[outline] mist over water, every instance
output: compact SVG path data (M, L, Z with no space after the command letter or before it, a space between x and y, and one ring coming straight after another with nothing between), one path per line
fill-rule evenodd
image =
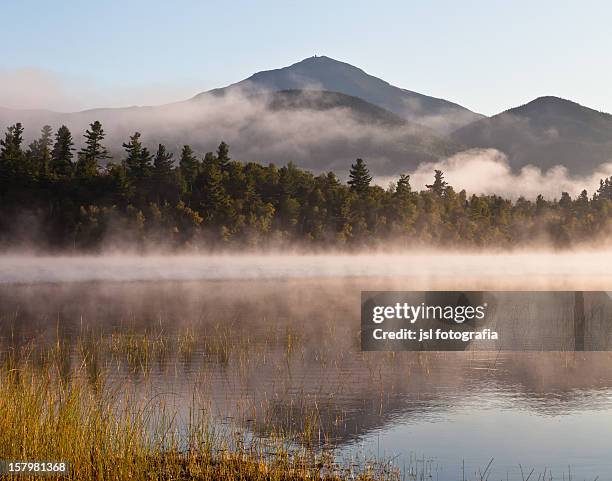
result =
M0 355L40 346L61 349L63 375L83 376L95 386L101 377L107 389L130 393L177 410L177 422L187 422L192 402L225 426L235 426L264 437L277 431L302 429L309 419L316 419L316 443L331 442L350 463L380 457L408 465L412 455L429 459L441 470L433 479L455 481L465 458L467 474L483 468L495 456L494 479L521 479L518 462L539 472L552 468L559 476L571 464L575 479L605 479L612 471L608 454L612 430L612 358L609 352L560 353L436 352L361 352L359 344L360 290L462 289L497 286L514 289L589 286L598 290L612 284L604 274L607 257L594 253L577 254L573 266L582 265L582 278L571 275L569 257L531 253L501 255L415 254L410 255L314 256L190 256L162 257L114 256L59 258L57 263L46 257L2 258L0 293ZM12 279L20 272L22 283L8 283L7 266L10 258ZM376 276L363 273L378 266Z
M17 254L0 256L0 357L9 352L61 346L63 376L82 376L95 387L102 377L108 390L119 390L176 410L178 424L188 421L192 402L226 429L237 429L265 437L280 431L301 431L310 419L316 419L319 443L334 445L338 458L354 464L373 458L394 459L397 465L409 465L414 456L429 460L436 480L455 481L465 459L466 474L484 468L493 456L495 479L521 479L518 463L540 472L551 467L558 477L570 466L576 480L612 477L612 465L608 456L612 430L612 358L610 352L361 352L359 342L361 290L612 290L612 252L603 249L575 251L458 252L454 251L368 252L349 254L258 253L205 255L144 255L112 253L95 256L56 256ZM546 328L534 319L530 331Z
M106 389L117 390L176 409L178 424L189 419L190 402L225 426L230 425L264 437L274 432L303 429L309 419L316 419L319 442L331 442L349 463L375 458L394 459L398 465L409 465L413 456L429 460L436 471L433 479L455 481L465 459L466 472L475 473L493 458L496 479L521 479L518 463L541 472L552 467L559 476L570 465L577 480L612 475L609 453L612 412L612 357L608 352L565 353L427 352L361 352L358 341L361 290L478 289L611 289L611 251L560 252L472 253L417 251L403 254L314 255L280 254L141 256L135 255L65 256L5 255L0 258L0 356L36 346L61 346L63 376L85 376L94 387L104 377Z
M97 281L175 281L240 279L244 280L263 279L342 278L368 277L383 279L410 279L422 285L429 279L454 280L461 284L462 278L494 290L497 285L506 288L515 281L525 288L541 285L567 286L573 282L579 287L583 285L609 287L612 276L609 267L612 263L612 254L609 250L569 251L560 252L537 250L504 253L484 252L461 253L450 251L412 251L408 253L390 253L378 252L355 254L274 254L162 255L128 255L112 254L96 256L53 256L18 254L0 256L0 283L51 283Z

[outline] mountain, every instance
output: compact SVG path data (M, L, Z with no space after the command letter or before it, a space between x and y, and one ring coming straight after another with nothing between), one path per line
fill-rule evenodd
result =
M96 109L73 113L62 113L40 110L13 110L0 108L0 129L20 120L26 129L26 140L32 140L46 123L56 129L64 123L70 128L79 147L84 131L93 120L100 120L107 134L105 142L116 161L124 157L121 146L136 129L141 132L145 144L154 150L160 141L177 153L184 144L189 144L200 154L215 150L222 139L230 145L232 157L244 161L274 162L281 165L293 160L299 166L318 172L332 170L343 176L358 156L366 159L372 173L379 175L394 175L416 167L420 162L434 161L461 150L457 144L439 137L429 128L408 121L395 114L362 99L335 92L305 90L288 90L271 92L252 92L224 91L202 97L195 101L190 100L156 107L135 107L112 109Z
M511 167L516 170L528 164L532 164L545 170L557 165L563 165L573 174L586 174L592 172L599 164L612 161L612 115L594 110L568 100L551 96L538 98L524 105L511 109L489 118L485 118L463 127L452 133L451 137L454 141L470 147L492 147L507 153Z
M360 123L374 125L383 125L391 127L398 127L411 125L414 130L419 131L422 135L433 136L433 132L419 124L413 124L397 115L360 98L335 92L304 90L284 90L264 94L260 94L268 101L268 108L272 111L297 111L301 110L320 111L328 111L336 109L345 109L351 112L351 116Z
M43 110L13 110L0 108L0 130L16 122L22 122L26 129L26 141L34 139L43 125L48 124L55 129L65 123L72 131L78 148L84 131L93 120L101 121L107 135L105 142L116 160L122 158L121 144L136 130L140 131L146 145L153 149L161 142L176 152L185 144L189 144L200 154L214 150L222 139L230 145L233 157L245 161L272 162L282 164L292 161L302 167L319 172L333 169L343 176L357 157L366 159L372 173L378 175L396 175L415 168L420 162L432 162L459 151L461 146L447 138L446 132L482 117L456 104L398 88L351 65L325 57L313 57L281 69L256 73L247 79L224 88L205 92L185 101L159 106L95 109L71 113L61 113Z
M325 56L314 56L287 67L273 70L259 72L244 80L224 88L198 94L195 99L230 91L252 92L294 90L321 90L341 93L362 99L396 114L405 119L428 127L440 134L447 134L458 128L483 117L459 105L446 100L432 97L394 86L383 80L368 74L362 70L347 63L341 62Z

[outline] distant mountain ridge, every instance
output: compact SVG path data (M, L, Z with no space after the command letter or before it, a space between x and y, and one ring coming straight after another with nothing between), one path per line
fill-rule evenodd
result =
M315 56L303 60L287 67L255 73L251 77L224 88L198 94L193 98L197 99L210 94L220 94L237 90L245 92L296 90L320 90L341 93L362 99L396 114L405 119L428 127L440 134L447 134L456 129L483 117L455 103L442 99L429 96L394 86L379 78L375 77L352 65L324 56Z
M599 164L612 161L612 115L589 108L572 101L552 96L545 96L488 118L482 119L459 129L451 134L451 139L469 147L497 148L507 154L511 165L515 170L530 163L545 170L557 165L566 166L570 172L584 174L593 171Z
M311 57L284 68L259 72L227 87L204 92L184 101L158 106L95 109L71 113L61 113L44 110L13 110L0 107L0 130L16 122L22 122L26 128L26 140L32 140L46 123L56 129L64 123L72 130L78 146L87 125L96 119L101 121L107 134L108 147L117 149L136 129L142 133L144 142L155 148L160 141L176 152L185 144L190 144L199 154L213 150L222 139L230 144L234 157L240 160L285 163L291 160L302 167L316 171L333 170L342 175L356 157L364 157L375 175L398 175L414 168L421 162L433 162L470 148L494 148L506 154L513 171L530 164L545 170L558 165L566 167L571 174L590 174L602 163L612 162L612 116L559 97L545 96L490 117L474 113L457 104L396 87L353 66L327 57ZM113 153L118 159L124 154L120 150Z
M115 109L98 109L72 113L62 113L40 110L13 110L0 108L0 129L19 120L26 128L26 140L33 140L43 125L48 124L55 129L64 124L70 127L78 147L89 123L98 119L107 133L105 143L116 161L124 156L121 146L134 131L141 131L144 144L154 149L162 142L172 151L178 152L183 144L189 144L200 155L215 150L220 141L224 140L230 145L232 157L244 161L274 162L281 165L291 161L302 167L318 172L332 170L343 176L357 157L367 158L372 173L379 175L391 175L415 168L422 162L433 162L459 151L461 146L441 137L426 127L403 119L395 114L362 99L335 92L303 90L288 90L234 95L227 92L204 96L198 102L188 101L154 107L134 107Z

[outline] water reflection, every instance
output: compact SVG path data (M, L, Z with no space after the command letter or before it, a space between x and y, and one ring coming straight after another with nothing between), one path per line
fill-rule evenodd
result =
M612 443L612 354L606 352L550 353L450 352L360 352L360 290L387 288L389 280L361 279L301 280L153 282L98 282L65 284L3 285L0 289L0 343L3 357L14 356L33 345L40 360L51 351L60 361L60 376L82 375L96 389L126 389L148 398L163 399L186 420L193 403L220 421L228 420L263 436L275 431L310 433L302 442L339 446L344 454L383 445L386 454L424 453L447 467L448 477L464 458L471 464L486 464L491 457L497 457L499 469L513 470L519 462L559 468L576 464L584 473L612 477L611 457L604 453Z

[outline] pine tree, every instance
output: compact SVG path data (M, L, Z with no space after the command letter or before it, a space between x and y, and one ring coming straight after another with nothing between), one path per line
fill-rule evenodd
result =
M181 176L187 192L191 192L193 189L193 185L200 171L200 163L189 145L185 145L182 150L179 164Z
M230 160L229 153L229 146L223 140L218 147L217 152L217 161L220 168L222 172L227 170L228 165Z
M538 194L535 203L536 207L535 211L537 216L543 215L546 210L548 206L548 203L544 198L542 194Z
M151 171L151 163L152 157L147 148L143 146L140 140L141 135L139 132L135 132L130 138L130 142L121 144L127 153L125 163L128 175L130 178L137 182L147 178Z
M612 200L612 175L608 178L602 179L600 181L600 185L597 191L597 198L604 200Z
M154 201L159 204L167 201L173 203L178 202L179 196L179 189L173 165L173 154L167 151L165 145L159 144L153 161L152 180L152 193Z
M230 200L223 185L223 174L218 163L209 157L209 161L204 163L202 171L197 179L197 191L196 195L200 209L203 215L209 222L222 223L226 222L229 216Z
M20 168L19 164L23 159L23 152L21 147L23 140L23 132L24 130L21 123L17 123L7 128L4 140L0 140L0 159L7 167L16 171Z
M213 152L207 152L204 156L204 157L200 166L200 170L203 170L207 168L207 166L211 166L214 164L216 164L218 168L219 166L217 158Z
M41 136L29 145L29 152L32 164L31 167L34 174L44 178L48 177L50 172L50 168L52 137L52 127L46 124L41 130Z
M90 125L90 129L87 129L85 135L85 145L79 153L79 158L77 164L77 174L81 177L87 178L97 175L100 162L110 158L107 150L102 144L105 134L100 122L97 120Z
M340 181L334 172L330 171L329 171L326 176L326 180L327 186L332 188L336 188L340 186Z
M349 175L350 180L348 182L352 190L360 194L362 194L368 191L372 178L369 173L368 169L365 162L359 157L354 165L353 163L350 170Z
M153 166L153 171L156 176L160 178L165 178L170 176L172 172L173 168L173 153L167 152L165 145L159 143L158 149L154 157Z
M73 144L72 135L69 129L64 125L62 125L55 134L55 143L52 150L51 155L50 169L52 174L60 178L68 178L72 176L74 170L74 166L72 161L73 157Z
M402 174L398 180L396 186L395 192L395 196L398 198L404 199L410 196L411 192L410 177L409 175Z
M564 210L568 210L570 209L572 204L572 200L568 192L562 192L561 197L559 201L559 206Z
M416 216L416 206L410 183L410 176L402 174L398 180L395 187L391 204L391 218L395 223L391 226L398 230L400 235L404 235L410 233Z
M24 171L24 156L20 146L23 142L23 127L19 122L7 128L4 136L4 140L0 140L0 177L2 182L9 182L15 176Z
M441 196L445 194L448 184L444 179L444 173L440 170L435 170L434 183L426 186L430 191L439 196Z

